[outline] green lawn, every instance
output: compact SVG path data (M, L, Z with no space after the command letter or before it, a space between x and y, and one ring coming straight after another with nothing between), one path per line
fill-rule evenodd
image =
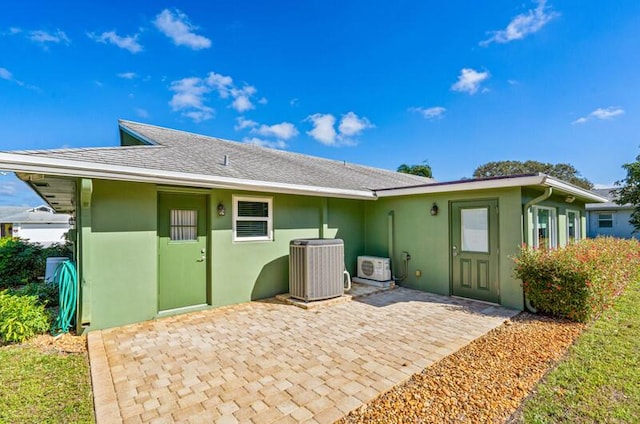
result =
M44 353L35 348L23 345L0 347L0 423L94 423L92 396L88 362L84 354L70 354Z
M570 423L611 422L633 423L640 422L640 282L629 286L623 295L618 298L615 306L607 311L580 336L575 346L570 349L568 356L556 369L551 372L537 388L534 396L525 403L523 411L525 423L549 423L566 422Z

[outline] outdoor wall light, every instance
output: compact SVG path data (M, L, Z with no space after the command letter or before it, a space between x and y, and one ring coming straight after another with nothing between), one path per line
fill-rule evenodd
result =
M575 201L575 197L573 196L567 196L565 200L568 203L573 203Z
M226 212L226 210L222 202L220 202L217 207L217 212L218 216L225 216Z
M432 216L436 216L438 213L439 209L436 203L433 203L433 205L430 210L430 213Z

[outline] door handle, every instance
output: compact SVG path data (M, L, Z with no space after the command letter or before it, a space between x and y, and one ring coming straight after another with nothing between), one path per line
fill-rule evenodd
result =
M452 254L454 257L458 255L457 247L454 245L452 248Z
M200 257L201 258L196 261L198 262L204 262L206 258L205 259L205 255L203 255Z

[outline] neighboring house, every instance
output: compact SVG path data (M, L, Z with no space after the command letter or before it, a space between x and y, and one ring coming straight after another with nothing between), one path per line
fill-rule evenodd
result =
M175 313L266 298L288 291L289 242L297 238L343 238L346 268L354 275L358 255L391 256L397 278L405 268L406 251L411 255L401 285L425 291L482 300L522 310L524 304L522 284L513 277L513 257L523 242L536 246L558 247L585 236L585 203L606 201L596 194L543 174L438 183L431 179L288 152L127 121L119 121L121 147L0 152L0 168L14 171L57 211L76 214L78 272L80 277L78 327L90 330L121 325Z
M0 237L14 237L28 240L32 242L38 243L46 247L54 243L65 243L64 237L70 227L69 222L71 215L60 213L55 213L52 207L42 206L34 208L5 206L7 207L0 206Z
M610 236L629 239L632 238L640 238L640 234L636 233L634 228L630 223L631 215L634 209L633 204L618 205L615 201L614 188L593 189L592 191L609 200L605 203L586 204L587 218L587 236L593 238L599 236Z

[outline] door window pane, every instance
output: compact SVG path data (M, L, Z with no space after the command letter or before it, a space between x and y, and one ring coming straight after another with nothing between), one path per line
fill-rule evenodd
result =
M170 216L170 240L175 241L193 241L197 240L197 211L193 210L186 210L172 209Z
M464 251L489 253L488 212L488 208L476 208L472 209L461 209L461 244L463 252Z
M533 206L534 228L533 227L534 234L533 241L534 247L541 248L557 248L556 213L555 209L547 207L543 207Z
M567 239L569 243L575 242L581 238L580 229L580 216L579 212L575 211L567 211Z

